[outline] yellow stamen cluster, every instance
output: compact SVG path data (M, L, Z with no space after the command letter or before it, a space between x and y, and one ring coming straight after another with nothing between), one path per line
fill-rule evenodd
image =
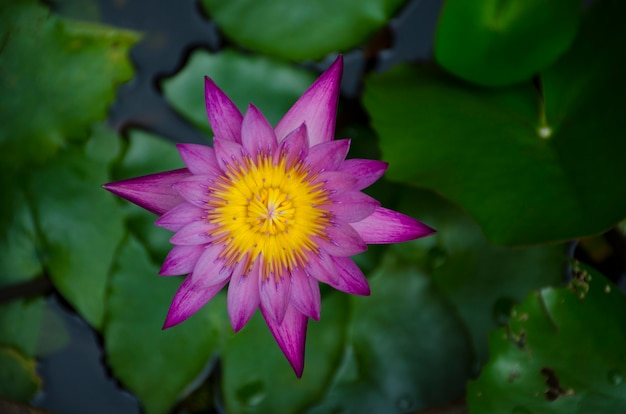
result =
M219 177L212 191L208 206L207 221L219 225L212 235L216 242L224 245L222 256L228 265L233 265L245 259L244 273L248 272L256 260L261 259L261 270L264 280L272 275L279 277L286 271L306 264L306 253L318 251L313 236L325 237L324 229L330 225L330 213L320 207L329 203L328 193L320 183L312 183L315 178L301 161L289 166L285 157L281 157L277 162L268 154L261 154L255 160L244 156L244 162L237 165L229 165L226 172Z

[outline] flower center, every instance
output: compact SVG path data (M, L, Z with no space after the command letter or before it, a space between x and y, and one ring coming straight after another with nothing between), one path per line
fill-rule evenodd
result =
M209 197L207 220L218 226L213 235L224 247L221 257L225 259L227 265L234 265L245 259L244 273L248 272L257 258L261 260L263 279L271 276L280 277L284 272L307 263L307 253L318 251L314 237L325 237L325 228L331 225L331 214L322 207L330 203L327 192L320 183L315 182L316 175L310 173L301 161L288 165L286 158L281 157L276 164L270 155L259 155L256 160L246 157L243 164L229 165L226 172L219 178Z

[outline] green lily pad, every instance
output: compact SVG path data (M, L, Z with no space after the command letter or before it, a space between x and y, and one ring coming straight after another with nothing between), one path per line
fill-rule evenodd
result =
M150 260L143 246L130 235L120 247L117 263L113 270L108 291L106 321L103 332L108 362L117 378L140 399L148 414L167 413L175 402L195 378L203 371L216 348L220 334L220 325L213 322L210 305L180 325L163 331L162 326L172 298L182 279L175 277L158 277L158 268Z
M302 378L298 379L277 345L259 312L251 320L243 330L232 336L223 353L223 378L222 387L228 412L237 413L267 413L271 412L290 413L300 413L308 406L322 397L325 388L329 383L342 354L346 323L349 313L347 296L339 294L332 294L325 297L322 304L322 316L319 323L311 321L308 328L305 367Z
M472 362L471 347L465 330L454 309L424 273L414 265L390 252L370 280L372 295L368 297L351 297L352 306L347 339L350 349L339 372L323 401L308 412L313 413L339 412L346 413L373 412L409 412L456 398L463 393L465 382L470 375Z
M92 326L99 328L102 322L107 278L116 250L124 235L123 217L121 209L112 196L99 187L110 179L108 172L111 152L101 151L104 159L92 157L89 152L73 146L56 155L45 166L32 170L26 191L41 239L43 261L56 288ZM98 142L87 146L87 148L110 145L117 146L117 136L101 128L96 128L91 139Z
M577 269L572 283L566 288L547 288L533 293L519 306L514 309L509 326L493 332L490 339L491 361L484 367L479 379L469 383L467 394L468 405L472 413L494 412L545 413L617 413L626 411L626 321L623 317L626 313L626 298L618 288L595 271L583 269Z
M43 268L39 254L38 237L30 206L24 192L24 176L13 174L7 170L0 169L0 191L5 195L0 203L0 286L9 285L13 283L22 282L33 278L43 273Z
M443 7L437 26L435 45L435 57L442 66L459 77L483 85L498 86L528 80L538 72L546 68L565 52L574 39L578 28L581 12L581 0L559 0L547 2L540 0L514 0L504 1L496 0L462 1L448 0Z
M455 206L429 191L404 189L398 207L402 211L423 221L438 231L433 235L413 242L394 245L392 249L407 260L411 260L420 266L456 307L472 338L477 367L487 362L488 354L488 333L508 320L509 311L514 304L522 301L531 290L561 283L565 257L565 245L551 245L517 248L494 246L488 243L477 224L465 213Z
M116 85L131 78L133 72L127 57L127 51L138 38L132 33L97 25L60 19L49 13L48 9L35 1L4 2L0 9L0 36L2 43L0 54L0 110L3 126L0 132L0 163L6 166L17 166L47 159L71 140L85 140L88 136L86 125L105 118L108 105L113 101Z
M434 190L463 207L478 221L489 240L497 244L525 244L565 240L604 231L626 216L626 188L622 182L626 172L623 156L626 151L626 125L622 120L622 108L626 107L626 95L617 91L626 90L626 56L622 53L597 53L597 45L602 44L609 50L620 50L625 28L620 22L626 3L608 0L596 2L585 14L579 36L568 53L542 76L545 101L531 84L494 90L478 88L459 82L433 67L399 67L388 73L367 79L364 102L380 137L383 159L390 162L387 178Z
M35 298L18 299L0 305L0 345L14 349L26 358L32 358L36 356L41 335L42 320L44 309L44 299L41 297L34 297Z
M36 372L36 361L33 359L26 358L12 348L4 347L0 347L0 399L5 399L23 402L28 402L35 394L41 385L41 381Z
M232 100L242 113L246 112L248 104L252 103L260 109L272 125L276 125L287 111L300 96L315 80L315 74L307 70L295 67L280 61L261 56L244 55L227 48L218 54L211 54L202 50L194 51L185 67L173 77L163 80L162 86L165 97L173 107L200 129L212 135L206 113L204 97L204 76L209 76Z
M158 136L139 130L132 130L129 134L128 142L120 161L114 165L112 174L115 181L164 171L177 169L185 167L175 146L172 142ZM138 238L148 249L154 262L158 264L162 262L172 246L169 241L173 233L154 224L156 216L124 200L119 199L120 203L123 207L126 216L127 226L134 236Z
M317 60L332 52L348 50L366 41L391 18L405 1L401 0L368 0L357 2L346 0L322 0L314 2L303 0L276 0L268 2L259 2L252 0L221 1L217 0L202 0L201 5L228 37L238 44L252 50L287 59L304 60L310 59Z

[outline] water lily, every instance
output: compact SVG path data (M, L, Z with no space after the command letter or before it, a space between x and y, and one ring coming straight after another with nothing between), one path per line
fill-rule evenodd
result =
M308 319L319 320L321 309L319 281L341 291L358 295L370 295L367 279L350 257L366 250L366 244L394 243L415 239L433 233L432 229L409 216L381 207L380 202L360 191L380 179L388 165L378 160L346 159L351 140L333 140L337 105L343 62L340 58L301 96L274 129L255 106L250 104L244 116L211 79L205 77L205 95L208 118L214 134L213 147L191 144L178 144L178 150L187 168L105 184L106 189L160 216L155 224L175 232L171 240L173 247L164 262L160 274L166 276L188 274L175 295L164 324L164 329L181 323L196 312L228 284L227 303L229 317L234 331L240 331L259 307L270 330L298 377L303 372L305 339Z

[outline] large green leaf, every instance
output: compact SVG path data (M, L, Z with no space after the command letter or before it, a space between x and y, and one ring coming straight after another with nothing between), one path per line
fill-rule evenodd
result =
M349 313L347 296L339 294L331 294L323 300L321 321L317 323L310 321L307 336L307 344L304 374L300 380L296 377L258 312L243 330L233 336L223 354L223 389L228 411L232 413L267 413L271 412L290 413L300 413L308 406L321 398L340 359L345 338L345 328Z
M139 130L132 130L129 134L128 144L120 161L113 167L113 180L119 180L170 170L183 168L184 164L176 148L172 142L152 134ZM158 264L162 262L172 246L169 241L173 233L155 225L156 216L125 200L120 200L126 214L127 226L131 231L148 249L154 262Z
M0 163L12 166L45 160L70 140L85 139L88 135L87 124L105 118L108 106L113 99L116 85L130 78L133 72L125 54L137 38L133 34L92 24L63 20L49 14L48 9L33 0L3 2L0 6L0 36L2 43L0 54L0 112L2 119L2 128L0 132Z
M103 128L96 128L85 150L72 146L59 153L44 166L32 170L26 191L32 204L32 210L40 233L45 266L57 289L93 327L99 328L102 323L107 277L116 249L123 237L124 232L122 211L112 196L99 187L109 180L108 169L112 154L116 153L117 137ZM113 147L109 152L102 148Z
M116 377L140 398L148 414L166 413L194 379L202 372L214 351L220 335L221 323L214 321L210 307L206 307L181 325L163 331L162 327L171 300L182 279L174 277L158 277L158 267L151 263L147 253L137 240L130 236L121 246L117 262L112 274L108 294L106 320L103 331L108 361Z
M454 309L422 271L417 266L390 253L370 279L371 297L352 297L352 317L348 327L348 342L350 349L339 372L323 401L312 409L311 413L339 412L344 413L383 412L405 412L448 401L462 395L465 383L471 372L472 358L471 347L465 330Z
M41 385L41 381L35 371L36 361L25 357L11 348L0 346L0 399L6 399L15 401L28 402L34 395Z
M500 244L524 244L568 239L603 231L626 216L626 187L622 182L626 172L623 156L626 151L626 124L621 120L626 103L626 76L626 55L618 52L626 35L619 19L625 10L626 2L605 0L597 2L586 14L579 37L568 53L542 76L545 100L543 105L540 94L529 84L495 90L473 87L455 80L433 67L402 67L383 75L368 79L364 101L380 138L384 159L390 162L389 178L432 189L461 205L475 217L491 241ZM603 44L607 52L598 52L597 44Z
M479 379L469 384L467 394L468 404L471 413L565 413L569 414L626 412L626 318L626 296L615 286L595 271L578 269L571 284L566 288L547 288L533 293L519 306L514 309L509 326L493 332L490 339L491 360L484 368Z
M541 0L480 0L476 1L456 0L447 0L439 17L435 45L435 57L441 65L459 77L484 85L503 85L530 79L533 75L549 66L570 46L577 32L581 11L581 0L553 0L548 2Z
M488 355L488 332L505 321L512 305L524 299L529 291L551 285L558 284L563 280L562 271L565 258L565 247L561 245L510 248L494 246L488 243L475 222L457 207L428 191L405 190L400 200L399 209L408 214L418 218L437 230L437 234L409 243L393 246L393 250L407 259L416 262L455 305L461 318L471 334L478 366L486 363Z
M305 0L276 0L260 2L253 0L234 0L230 1L212 0L202 0L201 4L227 36L242 46L262 53L285 58L301 60L312 59L317 60L332 52L347 50L365 41L389 20L405 1L401 0L366 0L357 2L350 0L320 0L313 2Z
M162 85L165 96L174 107L197 127L208 134L212 134L207 118L204 100L204 76L209 76L233 101L243 114L251 102L259 108L274 126L297 99L315 81L315 74L306 70L291 66L286 63L260 56L247 56L229 49L214 55L202 50L196 50L191 56L186 66L173 77L163 81Z
M41 297L16 299L8 303L0 304L0 346L5 346L16 350L22 355L29 358L34 357L38 349L41 334L42 320L44 309L44 299Z

